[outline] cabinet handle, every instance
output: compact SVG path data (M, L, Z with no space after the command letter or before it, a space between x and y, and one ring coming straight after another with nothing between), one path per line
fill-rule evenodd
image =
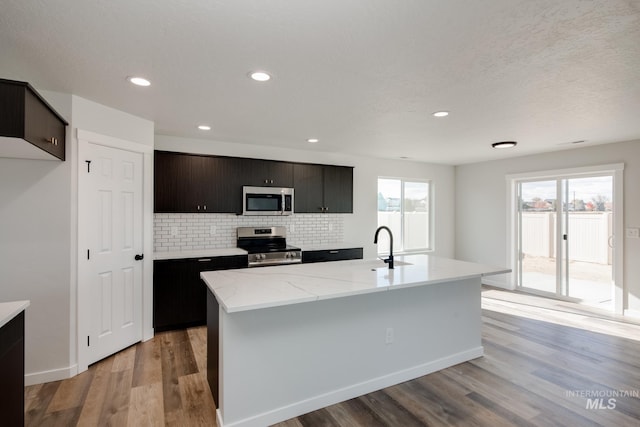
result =
M204 210L207 210L207 206L205 204L204 206Z
M197 210L200 210L200 205L197 205Z
M338 254L339 252L339 250L330 250L329 253L332 254Z
M203 259L198 259L198 262L210 262L211 260L211 258L201 258Z
M45 139L46 142L50 143L55 146L59 145L58 144L58 142L57 138L53 137L49 137L51 138Z
M329 211L329 207L325 207L325 211L328 212Z

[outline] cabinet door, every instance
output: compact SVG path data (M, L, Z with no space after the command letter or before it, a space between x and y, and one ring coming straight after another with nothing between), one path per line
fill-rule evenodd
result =
M239 166L243 180L242 185L257 186L289 187L293 186L293 163L277 161L252 159L240 159Z
M353 213L353 168L340 166L324 166L324 205L326 213Z
M203 212L205 203L204 196L202 189L205 170L205 163L203 157L177 153L155 151L154 157L154 212L176 213Z
M206 320L206 288L199 276L199 265L196 261L185 259L187 260L168 260L154 261L154 328L156 332L167 330L204 324Z
M224 213L242 213L242 188L244 177L243 159L228 157L210 157L207 162L207 175L205 187L211 201L211 207L207 206L207 212Z
M25 90L25 121L24 138L31 143L48 152L59 159L64 160L65 156L65 126L38 97L29 90Z
M312 164L299 164L297 163L293 165L294 181L294 213L321 213L324 205L323 196L323 166Z

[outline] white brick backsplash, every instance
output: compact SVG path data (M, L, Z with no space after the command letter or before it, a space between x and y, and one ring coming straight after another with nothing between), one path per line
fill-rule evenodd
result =
M297 246L305 246L343 242L344 226L344 214L297 214L287 217L257 216L259 217L241 216L233 214L163 214L155 213L154 218L154 252L226 248L236 247L236 228L244 226L287 226L287 243ZM177 226L178 234L174 237L170 230ZM211 226L215 226L216 231L214 235L210 234Z

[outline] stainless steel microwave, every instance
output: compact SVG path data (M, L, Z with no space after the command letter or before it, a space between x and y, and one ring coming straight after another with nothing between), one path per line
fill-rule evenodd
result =
M276 215L281 216L292 215L294 211L294 188L263 187L243 186L243 215Z

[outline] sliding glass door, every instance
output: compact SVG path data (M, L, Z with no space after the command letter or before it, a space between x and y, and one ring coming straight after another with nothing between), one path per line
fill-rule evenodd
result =
M556 177L542 180L518 181L516 188L518 201L517 230L518 235L517 258L518 285L522 290L550 294L609 309L613 309L613 194L613 176L609 174L573 177Z

